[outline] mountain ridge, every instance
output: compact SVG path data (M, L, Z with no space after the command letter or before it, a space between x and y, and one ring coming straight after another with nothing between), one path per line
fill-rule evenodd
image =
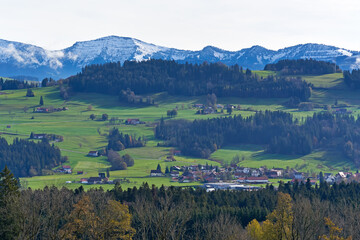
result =
M91 64L99 64L109 62L123 62L127 60L132 60L141 61L151 59L155 59L174 60L180 63L193 63L200 64L206 61L210 63L221 62L227 65L232 65L237 64L245 68L249 68L255 70L262 70L266 64L276 62L283 59L303 59L310 58L337 63L344 70L360 68L360 52L322 44L312 43L300 44L276 50L268 49L258 45L236 51L230 51L218 48L214 46L205 46L203 49L195 51L170 48L149 43L130 37L121 37L113 35L93 40L75 42L72 46L59 50L48 50L34 45L0 39L0 76L5 76L23 75L34 76L40 79L47 77L52 77L56 79L64 78L77 73L85 66Z

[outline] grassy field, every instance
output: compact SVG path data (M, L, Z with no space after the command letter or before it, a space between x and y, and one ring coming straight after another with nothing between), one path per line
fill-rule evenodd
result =
M211 158L229 163L237 154L242 161L241 161L240 165L245 167L259 167L266 166L267 168L280 167L286 168L287 167L292 168L306 172L321 172L319 171L335 173L339 171L349 170L354 170L357 168L352 164L340 153L335 151L323 150L314 151L310 154L303 156L292 156L277 154L267 154L262 146L254 145L238 145L236 146L229 146L219 150L212 154Z
M61 150L63 156L68 156L69 160L66 164L72 166L75 172L84 171L84 175L61 175L41 176L21 179L23 185L35 188L41 188L47 185L64 186L75 189L80 184L66 184L65 181L77 181L84 177L97 176L98 172L103 172L110 166L104 157L93 158L85 156L91 150L99 150L106 147L107 143L106 136L111 128L118 127L122 132L145 137L148 141L147 146L142 148L127 149L119 154L129 153L135 160L135 165L127 170L110 172L110 179L123 178L129 179L130 183L123 183L124 187L140 186L144 182L159 185L179 185L179 183L170 182L170 178L149 178L150 170L155 169L158 164L164 169L173 165L213 164L218 166L219 163L206 159L200 159L183 156L176 158L176 162L169 163L164 161L170 149L163 147L157 147L158 140L154 138L153 130L154 122L158 121L163 117L167 119L166 112L176 107L179 109L177 118L192 120L226 116L228 114L196 115L196 109L190 108L193 103L206 103L206 97L193 97L171 96L165 93L160 93L152 96L158 106L139 107L126 105L119 102L117 97L91 93L79 93L73 96L67 101L62 100L57 87L34 88L35 97L31 98L25 97L26 90L3 91L0 97L0 131L3 137L11 142L15 137L28 138L31 132L38 133L50 133L64 136L64 141L56 144ZM314 152L305 156L291 156L267 154L262 146L245 145L231 146L219 150L212 154L211 159L229 162L237 154L244 159L240 165L251 167L265 166L270 167L282 167L299 168L304 171L316 171L331 172L342 170L344 166L353 170L356 168L348 163L340 153L325 151ZM358 107L360 103L358 92L348 90L341 80L341 74L330 74L321 76L305 76L306 80L314 84L313 94L310 100L320 104L333 104L336 99L341 103L350 105L356 116L359 112ZM323 110L319 108L313 111L303 112L293 109L287 109L281 105L287 99L243 98L218 98L218 103L223 104L229 103L241 106L241 111L235 110L232 114L240 114L244 116L249 116L260 110L280 110L292 113L295 118L301 119ZM132 126L122 124L114 126L109 125L109 121L89 120L90 114L95 114L99 119L103 113L109 114L109 118L116 117L120 119L139 118L147 124ZM68 111L49 113L33 113L33 109L39 106L40 95L44 97L45 107L69 107ZM266 76L274 72L257 71L258 76ZM112 185L101 185L105 188L112 188ZM92 110L88 110L90 105L92 106ZM6 133L16 134L10 136ZM185 186L193 184L181 184ZM8 124L12 128L7 128ZM88 188L92 186L84 186Z

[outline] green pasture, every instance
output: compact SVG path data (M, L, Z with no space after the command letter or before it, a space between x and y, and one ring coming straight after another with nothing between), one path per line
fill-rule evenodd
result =
M122 155L128 152L135 160L135 165L123 171L110 171L110 179L124 178L129 179L131 183L123 183L124 187L140 186L145 181L150 184L179 185L178 183L171 182L169 178L149 178L150 171L160 164L164 171L166 167L175 166L205 164L220 165L214 160L228 162L237 154L245 160L241 162L241 166L255 167L266 166L270 168L279 167L301 168L301 171L326 172L334 172L345 168L356 170L341 154L330 150L317 151L305 156L291 156L267 154L262 146L247 145L229 146L219 150L212 154L211 159L201 159L184 156L176 156L176 162L164 162L171 148L163 147L156 147L160 140L155 139L153 131L154 123L162 118L169 120L166 114L167 110L178 108L178 116L174 119L181 119L194 120L228 116L225 109L222 113L207 115L198 115L192 105L196 103L206 103L206 96L198 97L171 96L166 93L159 93L150 96L155 100L156 106L134 106L119 102L118 97L92 93L78 93L66 101L61 99L58 87L34 88L35 97L31 98L26 97L26 90L18 90L2 91L0 95L0 135L10 141L17 137L28 138L31 132L38 133L50 133L64 136L64 141L56 144L61 150L63 156L68 156L69 160L66 164L74 167L74 174L70 175L60 174L20 179L24 183L33 188L41 188L47 185L64 186L72 188L78 187L79 184L66 184L65 181L78 181L82 178L94 176L110 167L105 157L92 158L85 155L91 150L99 150L105 148L107 144L107 135L112 127L117 127L120 131L139 137L145 137L147 141L147 147L128 149L118 153ZM304 76L304 79L312 83L314 87L310 101L316 103L333 105L337 98L339 104L347 104L355 116L359 113L360 100L358 91L349 90L341 80L342 74L329 74L320 76ZM289 112L301 121L315 112L323 111L322 107L311 111L300 111L296 109L287 109L281 104L288 99L274 98L249 98L219 97L217 102L224 105L229 104L240 105L241 110L233 110L233 114L240 114L245 117L252 115L257 111L269 110L273 111L280 110ZM128 118L138 118L147 123L135 126L121 124L117 125L110 125L108 121L100 121L101 116L104 112L109 115L109 119L114 117L124 120ZM66 107L70 110L51 113L33 113L33 109L39 107L40 95L44 100L44 107L51 107L58 108ZM258 75L263 77L277 73L272 72L256 71ZM88 118L93 113L98 117L93 121ZM84 175L77 175L76 171L84 171ZM100 185L104 188L112 188L112 185ZM85 188L94 187L85 184ZM180 184L185 186L190 184Z
M218 160L228 163L237 155L241 158L240 166L257 168L260 167L265 166L270 169L276 167L287 168L287 167L296 169L303 172L330 172L335 173L339 171L355 171L358 169L352 164L339 152L331 150L318 150L304 156L293 156L278 154L272 154L266 153L263 146L255 145L251 145L246 145L228 146L216 151L211 155L211 159Z

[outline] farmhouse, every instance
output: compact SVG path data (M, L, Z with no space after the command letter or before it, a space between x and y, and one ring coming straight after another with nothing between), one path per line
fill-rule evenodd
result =
M88 183L91 184L100 184L102 181L103 180L99 177L91 177L88 179Z
M302 180L304 177L304 173L300 172L296 172L295 174L294 172L294 178L297 180Z
M152 177L160 177L165 175L159 170L151 170L150 175Z
M83 184L88 184L88 179L87 178L83 178L79 181Z
M89 151L88 156L94 157L98 157L99 155L98 151Z
M62 166L62 171L68 174L71 174L72 173L72 169L71 166L65 165Z
M139 119L127 119L125 122L126 125L136 125L141 123Z
M38 107L40 108L35 108L37 109L33 112L41 113L45 113L49 112L49 109L48 108L44 108Z
M170 174L171 177L179 177L179 172L177 171L171 171Z
M341 109L335 109L333 112L333 114L341 115L344 114L350 114L353 112L350 110L348 110L344 108L339 108Z
M198 108L204 108L204 104L194 104L193 107Z
M257 183L261 184L268 183L268 178L266 177L247 177L245 181L247 183Z
M181 167L177 166L173 166L172 169L175 171L181 171Z
M32 137L34 139L42 139L46 138L46 134L33 134ZM30 137L31 139L31 134Z

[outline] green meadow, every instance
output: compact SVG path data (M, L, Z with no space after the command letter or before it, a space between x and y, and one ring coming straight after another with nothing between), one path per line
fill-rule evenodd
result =
M162 118L168 120L166 112L177 107L178 111L177 119L194 120L228 116L226 110L222 113L207 115L199 115L195 114L197 110L190 107L196 103L206 103L206 96L198 97L171 96L165 93L151 95L155 100L156 106L148 106L144 107L132 106L121 103L116 96L112 96L90 93L77 93L66 101L61 98L58 87L34 88L35 97L25 97L26 90L18 90L2 91L0 97L0 134L10 142L16 137L23 138L28 138L31 132L38 133L50 133L64 136L64 141L56 144L61 150L63 156L69 156L66 165L73 167L73 174L59 174L20 179L24 187L41 188L52 185L60 187L78 188L80 184L66 184L66 181L78 181L82 178L97 176L99 172L105 172L110 166L105 157L87 157L87 153L92 150L99 150L105 148L107 144L107 134L111 128L116 127L122 132L147 138L147 147L127 149L118 153L122 154L129 153L135 160L135 165L126 170L118 171L110 171L110 179L124 179L128 181L122 184L123 187L139 186L144 182L157 185L194 186L198 183L184 184L172 182L170 178L149 178L150 171L159 164L164 171L166 167L187 165L208 164L219 165L218 161L230 163L235 154L243 158L240 165L250 167L266 166L270 168L274 167L295 168L311 172L334 172L345 169L356 170L340 152L332 152L326 149L317 151L305 156L291 156L267 154L263 146L247 145L228 146L220 149L211 155L210 159L202 159L185 156L176 156L176 162L164 162L171 148L157 146L159 141L153 137L154 124ZM343 83L341 74L329 74L320 76L305 76L304 78L314 85L311 101L320 105L327 104L332 105L337 99L339 104L347 104L355 116L359 113L360 100L358 96L358 92L349 90ZM247 98L218 98L218 103L240 105L242 110L234 110L232 114L240 114L244 116L249 116L260 110L280 110L292 113L295 118L302 119L316 112L323 111L322 106L312 111L303 112L296 109L287 109L282 104L287 99ZM104 112L109 115L109 119L114 117L124 120L128 118L137 118L147 123L135 126L129 125L112 125L107 121L101 121L101 116ZM51 113L34 113L33 110L39 106L40 95L44 97L44 107L66 107L70 110ZM256 71L259 76L267 76L273 72ZM98 118L94 120L89 119L90 114L95 114ZM101 185L104 189L112 188L114 185ZM76 171L84 171L83 175L77 175ZM97 185L83 185L87 189Z

